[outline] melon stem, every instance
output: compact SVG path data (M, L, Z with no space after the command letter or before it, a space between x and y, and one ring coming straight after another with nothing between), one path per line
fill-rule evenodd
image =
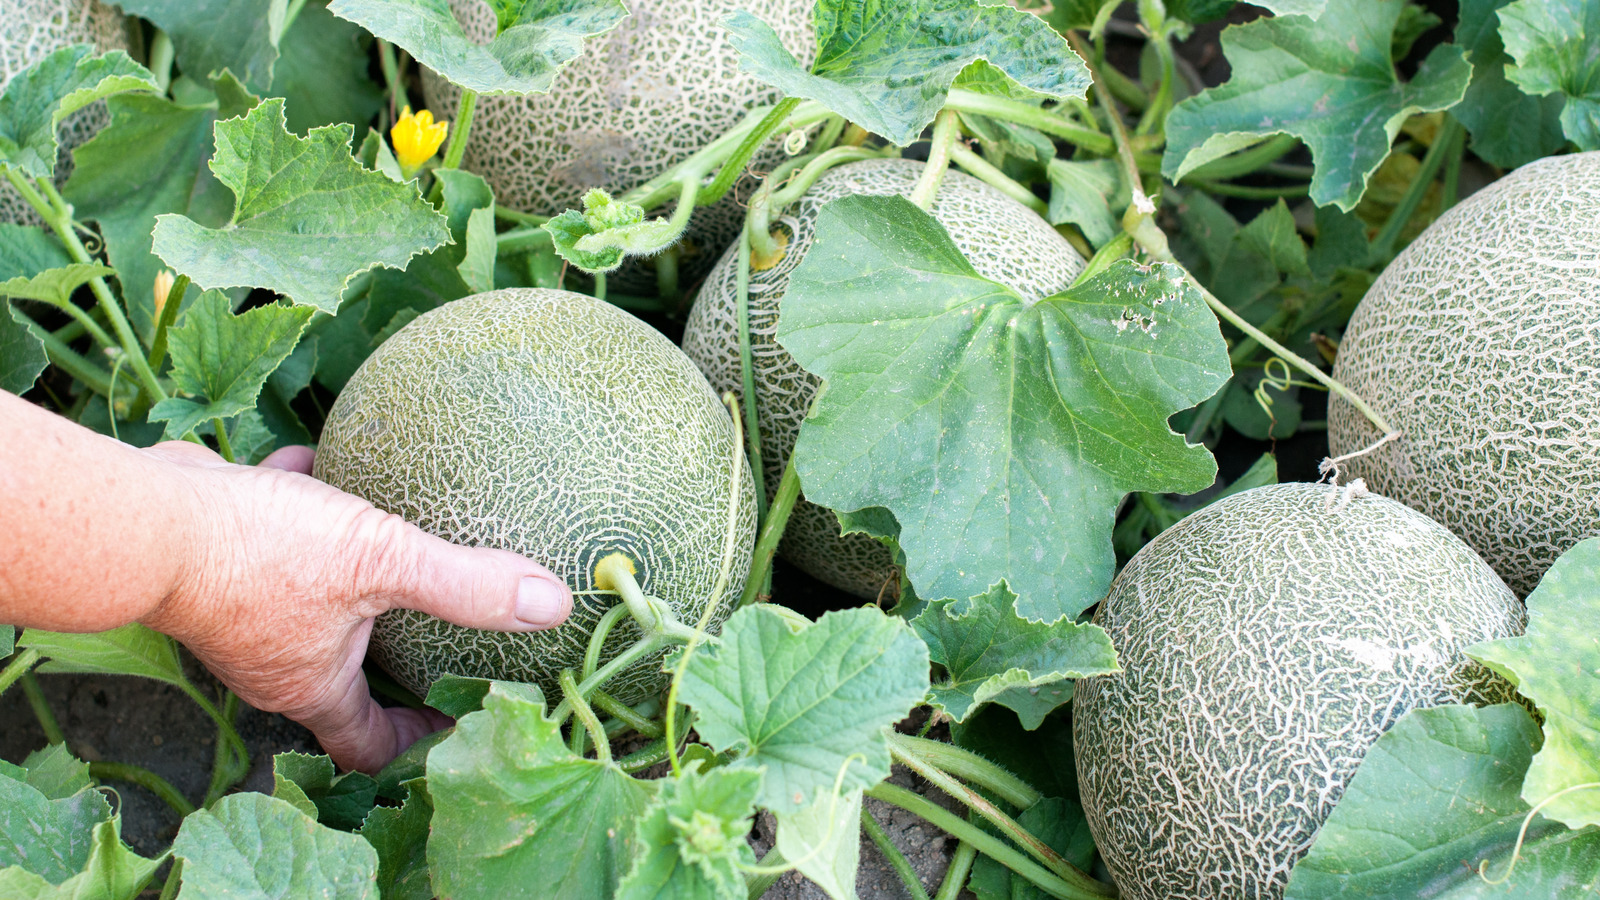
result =
M595 565L595 579L598 586L616 590L645 634L681 643L689 641L695 632L679 621L663 601L646 595L635 578L632 561L623 553L612 553Z
M1048 212L1048 203L1037 196L1025 186L1006 175L999 169L962 143L958 142L950 150L950 159L971 174L1042 216Z
M961 841L955 850L934 900L956 900L966 883L976 856L976 850L967 842Z
M900 752L915 756L951 775L976 784L992 792L1000 799L1024 811L1041 800L1043 796L1025 781L976 753L945 742L894 733L890 739L892 748L898 747Z
M575 755L583 756L582 735L586 732L595 746L597 761L603 764L611 763L611 755L609 742L598 718L579 692L576 680L571 669L562 669L558 679L565 703L570 704L576 716L582 724L582 730L575 729L572 741L572 749Z
M643 638L603 666L593 674L578 684L578 692L580 696L586 696L599 686L604 684L620 672L645 657L662 649L669 641L656 633ZM559 725L574 712L570 703L564 700L552 710L551 719Z
M785 530L787 521L800 494L800 483L793 452L786 464L766 519L763 523L753 552L752 567L739 603L742 608L756 602L771 568L774 555Z
M586 679L594 674L599 665L599 658L605 642L616 623L621 617L630 613L631 609L625 603L613 607L605 613L597 623L590 637L586 650L581 676Z
M952 146L960 138L958 114L951 110L941 110L936 117L927 163L909 199L924 212L929 211L934 203L935 197L949 166Z
M929 900L929 896L910 862L873 817L864 804L860 811L861 829L888 862L910 895L915 900Z

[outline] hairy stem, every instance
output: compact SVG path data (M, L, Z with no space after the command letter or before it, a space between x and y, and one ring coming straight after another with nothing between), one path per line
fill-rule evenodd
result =
M976 856L976 851L971 844L962 841L958 845L951 859L938 891L933 900L956 900L966 883Z
M756 601L771 569L773 557L786 527L787 521L800 494L800 482L796 468L794 455L792 451L786 464L766 519L761 527L753 553L752 566L739 602L741 607L750 605Z
M757 217L757 208L753 208L747 216L745 228L741 230L736 263L736 314L738 333L742 400L744 415L746 453L757 485L756 496L759 528L769 516L765 485L764 463L758 416L758 400L754 375L750 323L750 301L749 284L751 268L752 241L756 235L751 226L751 220ZM770 239L770 235L763 232L762 237Z
M929 900L929 897L917 874L909 861L872 816L868 809L863 805L860 816L863 831L884 857L900 879L907 891L914 900Z
M1184 178L1186 182L1192 179L1206 181L1228 180L1253 173L1273 163L1300 145L1299 139L1293 135L1278 134L1228 156L1207 163L1189 172Z
M1446 157L1453 149L1463 129L1459 122L1452 116L1445 114L1444 123L1424 157L1419 169L1400 202L1390 214L1371 244L1375 259L1386 263L1394 256L1393 246L1421 203Z
M194 805L168 781L148 769L124 763L95 761L89 764L89 774L98 781L114 780L130 783L146 789L163 801L182 818L195 811Z
M785 862L782 855L774 845L762 857L757 863L758 873L746 873L747 900L759 900L783 874L779 871Z
M175 58L175 48L169 35L163 29L156 29L150 45L148 65L161 94L165 94L170 85L172 69Z
M925 211L930 210L948 167L952 146L959 140L958 116L956 112L946 109L939 112L936 116L928 160L909 198L913 204Z
M29 670L21 674L21 686L32 710L46 737L47 742L51 744L65 743L65 736L33 672Z
M632 708L622 703L600 688L594 688L589 697L594 706L646 737L660 737L664 732L660 725L640 714Z
M586 696L595 688L603 684L620 672L646 656L662 649L669 641L659 635L652 634L646 636L600 668L595 673L578 684L579 695ZM571 705L564 700L551 712L551 717L558 725L573 713Z
M915 756L929 765L935 766L949 774L989 790L1002 800L1024 811L1038 802L1043 796L1026 782L976 753L944 742L895 733L890 735L891 746L906 754Z
M235 463L237 459L228 436L224 420L219 417L213 417L212 423L217 441L219 454L228 462Z
M752 157L773 133L777 131L802 102L800 97L788 97L778 103L740 142L730 157L722 164L717 176L710 185L701 188L696 198L698 204L707 205L717 202L729 191Z
M964 113L980 115L1026 126L1066 141L1092 153L1107 154L1113 150L1113 143L1108 136L1096 130L1085 127L1053 111L1019 101L955 88L949 91L944 109Z
M599 665L599 658L605 642L615 625L621 617L630 613L632 609L624 603L613 607L604 614L597 623L591 635L586 649L581 676L586 679L595 672Z
M0 695L25 674L29 673L33 667L41 660L41 655L37 650L30 648L17 653L0 672Z
M442 168L459 169L470 136L477 96L477 92L469 89L463 89L442 162ZM442 192L442 185L436 180L434 189Z
M1185 182L1197 188L1219 196L1260 200L1271 200L1306 196L1309 192L1309 184L1300 184L1280 186L1259 186L1241 185L1224 182L1197 179L1192 177L1185 177Z

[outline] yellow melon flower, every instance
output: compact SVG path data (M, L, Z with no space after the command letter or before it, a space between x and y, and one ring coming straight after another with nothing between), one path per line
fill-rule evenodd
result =
M414 115L408 105L390 131L391 142L404 177L409 179L434 155L445 141L448 129L448 122L434 122L431 111L425 109Z

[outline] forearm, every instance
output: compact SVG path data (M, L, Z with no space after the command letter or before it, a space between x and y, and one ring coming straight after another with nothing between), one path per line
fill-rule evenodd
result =
M134 448L96 433L0 390L0 623L62 631L99 631L127 624L148 614L180 585L185 573L197 498L185 479L165 465Z

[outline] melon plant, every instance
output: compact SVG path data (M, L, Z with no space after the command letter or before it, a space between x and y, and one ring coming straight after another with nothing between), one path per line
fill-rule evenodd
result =
M1586 536L1600 535L1600 208L1600 151L1532 162L1467 199L1431 226L1389 265L1353 314L1338 353L1334 376L1381 413L1401 436L1372 453L1343 463L1345 472L1437 519L1476 548L1519 594L1527 594L1559 555ZM1380 432L1348 404L1336 398L1329 409L1329 443L1334 455L1352 453L1379 441Z
M128 48L124 17L115 9L96 0L6 0L4 21L0 23L0 93L14 76L60 48L79 43L93 44L98 52ZM60 157L55 174L58 185L64 183L71 171L71 150L94 135L109 120L104 105L94 104L67 118L59 128ZM10 185L0 178L0 222L38 222L38 216Z
M924 164L906 158L857 161L826 172L777 222L787 237L783 258L770 268L749 272L749 325L766 487L773 494L821 380L805 371L777 342L779 310L791 273L806 255L819 213L829 202L849 195L911 195L922 173ZM976 178L954 170L946 174L930 210L978 272L1038 300L1067 287L1085 263L1071 245L1033 211ZM890 554L882 544L864 534L840 535L840 523L830 510L801 500L794 506L780 548L781 555L818 579L869 600L895 587ZM685 327L683 347L718 391L742 390L737 301L738 245L726 251L697 297Z
M789 50L803 57L811 53L811 1L799 0L761 3L744 0L638 0L629 4L630 16L583 55L566 65L547 94L478 98L473 114L473 138L464 155L463 167L487 179L501 204L529 213L551 216L579 206L591 187L620 195L697 152L737 123L751 106L775 102L780 94L744 71L721 23L725 16L739 10L756 11L779 32ZM487 40L495 34L496 15L483 0L451 0L451 9L473 39ZM425 69L423 83L428 105L440 116L449 116L460 98L460 88ZM741 216L731 203L718 223L717 235L701 232L718 247ZM704 229L709 215L697 216L697 228Z
M1394 500L1330 485L1293 483L1257 488L1228 497L1188 517L1147 544L1121 572L1094 617L1115 645L1123 673L1079 682L1073 705L1074 748L1084 807L1093 835L1124 896L1133 900L1281 896L1291 868L1334 806L1368 747L1408 709L1454 702L1493 703L1514 698L1512 685L1461 653L1474 642L1520 634L1525 620L1518 600L1472 549L1436 522Z
M371 639L374 657L402 683L420 695L443 673L535 683L557 697L559 671L580 666L595 623L618 599L594 591L596 563L619 551L632 561L641 590L666 602L680 618L695 622L716 585L727 539L730 461L737 450L732 420L697 370L669 340L630 314L586 295L546 289L512 289L473 295L421 315L381 345L353 376L329 412L316 461L315 476L454 542L522 552L565 579L577 593L568 622L545 633L501 634L466 629L408 610L380 616ZM755 522L754 490L742 461L735 562L719 597L713 627L730 613L749 565ZM618 697L634 703L662 685L657 655L634 666L611 683ZM601 658L613 656L637 637L635 624L625 622L614 631Z

